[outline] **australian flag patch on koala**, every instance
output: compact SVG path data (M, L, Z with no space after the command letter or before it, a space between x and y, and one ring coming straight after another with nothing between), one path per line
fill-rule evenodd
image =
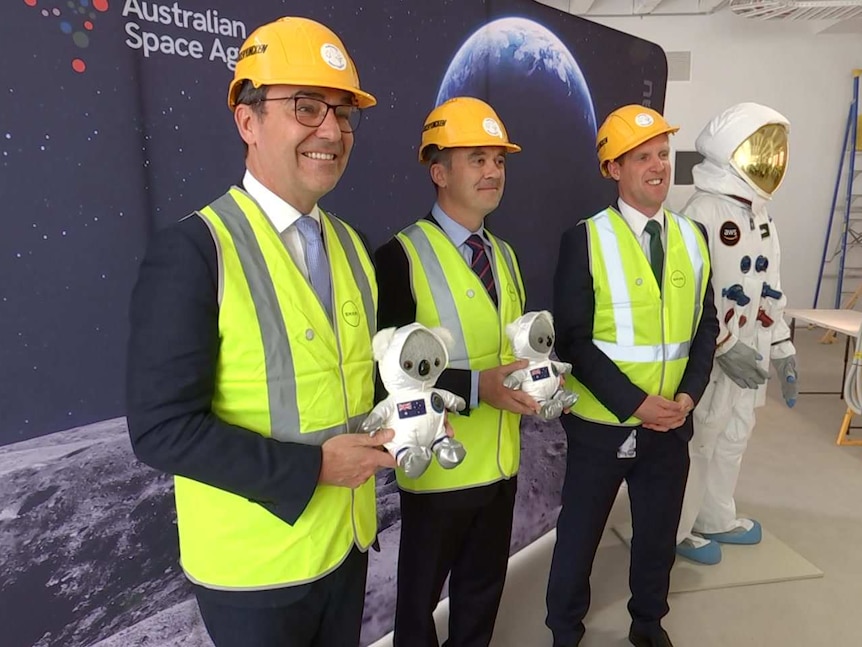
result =
M551 376L547 367L538 367L540 368L535 368L530 371L531 380L535 382L545 379L547 379Z
M424 399L418 399L407 402L398 402L397 407L398 415L399 419L418 417L426 414L426 408Z

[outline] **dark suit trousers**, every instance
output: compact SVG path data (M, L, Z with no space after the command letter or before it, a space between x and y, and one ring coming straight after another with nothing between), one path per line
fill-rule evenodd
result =
M670 574L675 558L676 537L689 465L688 442L676 432L660 433L638 428L637 457L629 459L617 458L617 449L589 442L588 435L597 433L594 428L579 433L578 425L572 425L568 433L567 469L562 497L563 504L557 526L557 538L552 561L547 594L547 624L554 634L555 644L573 645L584 632L583 620L590 605L590 576L595 553L619 488L624 478L628 485L633 526L630 574L631 598L628 605L634 629L650 635L658 631L661 619L670 611L667 602Z
M344 562L334 571L321 579L297 589L297 598L280 606L242 606L242 593L238 593L238 605L217 602L203 594L197 595L198 605L206 628L216 647L358 647L363 611L368 555L354 548Z
M439 647L433 616L447 575L449 575L449 637L443 647L487 647L490 643L506 576L517 482L517 477L482 488L442 494L416 494L401 492L401 528L394 641L395 647ZM485 493L490 496L486 500L472 495Z

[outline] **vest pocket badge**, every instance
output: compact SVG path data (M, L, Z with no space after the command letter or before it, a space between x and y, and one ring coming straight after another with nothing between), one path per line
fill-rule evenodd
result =
M360 322L360 316L358 306L351 300L344 302L341 309L342 316L345 322L352 327L358 327Z

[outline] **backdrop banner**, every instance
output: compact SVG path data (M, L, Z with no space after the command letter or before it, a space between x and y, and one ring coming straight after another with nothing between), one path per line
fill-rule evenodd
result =
M595 152L596 124L621 103L640 103L662 111L667 74L666 57L658 46L527 0L331 0L260 0L243 4L222 0L7 0L0 9L0 89L5 101L0 122L0 193L6 214L0 239L0 623L3 647L134 647L210 645L179 564L171 478L139 464L131 452L124 417L125 348L129 297L149 235L208 203L243 178L243 149L225 99L241 41L259 25L283 15L303 15L323 22L339 34L357 64L363 87L378 97L378 106L365 112L346 174L322 206L357 226L375 247L429 211L434 193L426 171L416 160L423 119L434 106L455 95L475 95L490 102L523 152L507 160L507 185L501 207L487 219L491 230L513 244L520 258L531 309L550 308L551 284L561 231L610 204L616 188L599 174ZM525 420L512 553L553 528L564 472L565 438L559 425ZM381 551L371 554L362 641L367 645L392 630L399 521L397 488L391 472L378 477Z

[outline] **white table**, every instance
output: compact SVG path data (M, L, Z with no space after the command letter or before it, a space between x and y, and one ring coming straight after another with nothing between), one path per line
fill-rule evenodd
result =
M860 326L862 326L862 312L845 309L785 309L785 316L791 319L791 331L795 328L796 320L840 333L855 339L859 334Z
M846 379L848 362L850 350L850 340L859 337L862 326L862 312L846 309L785 309L785 316L790 319L791 339L793 339L797 321L809 324L842 334L846 336L841 390L839 394L843 399L843 392ZM851 427L850 424L853 414L851 410L847 409L836 441L838 445L862 445L862 440L848 440L849 429L859 427ZM810 391L799 393L818 394L834 394L835 392Z

